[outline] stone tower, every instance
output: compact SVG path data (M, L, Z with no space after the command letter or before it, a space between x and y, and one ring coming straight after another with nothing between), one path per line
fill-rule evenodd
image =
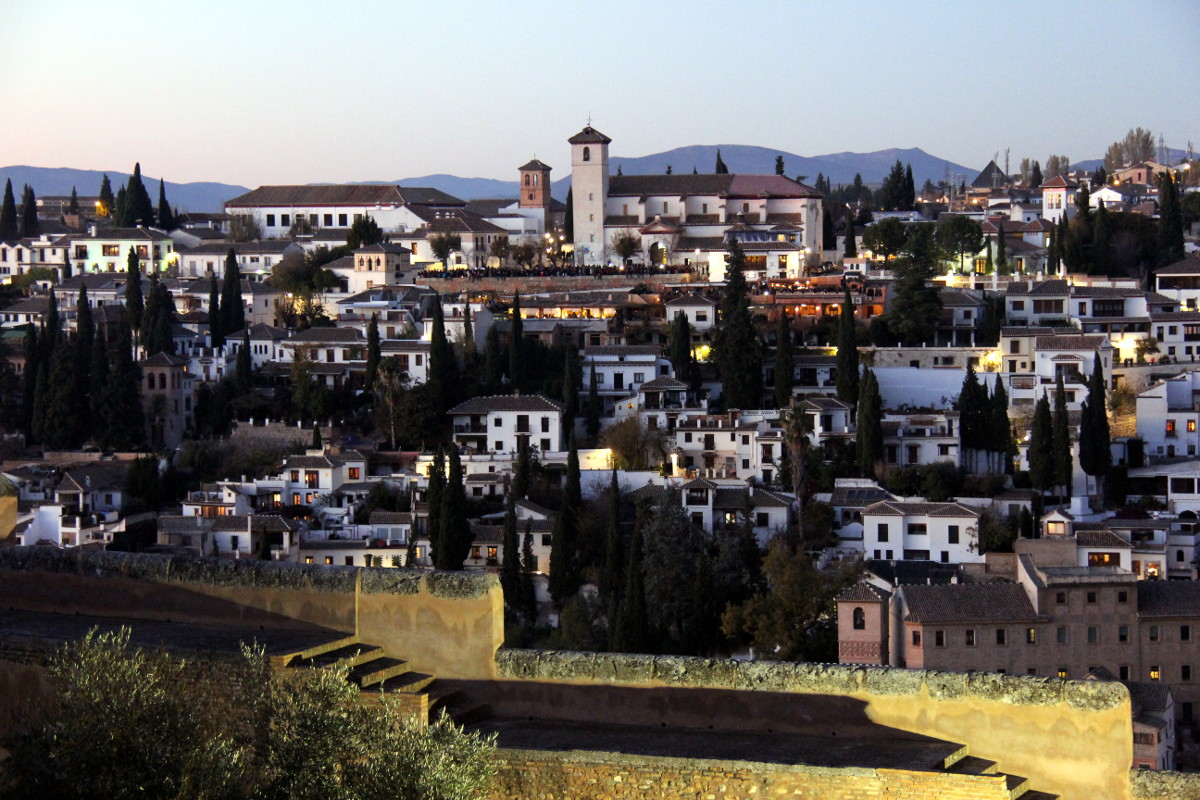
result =
M551 186L550 177L551 167L535 158L519 168L519 207L523 216L530 217L537 215L541 218L540 231L547 232L551 230Z
M605 208L609 185L608 147L612 140L589 125L568 140L572 150L572 177L574 242L577 264L605 264L607 257L604 229Z

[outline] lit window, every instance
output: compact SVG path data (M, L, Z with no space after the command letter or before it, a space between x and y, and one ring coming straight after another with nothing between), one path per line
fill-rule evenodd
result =
M1161 675L1159 665L1151 665L1149 672L1149 680L1156 681L1160 680Z
M1068 676L1068 669L1065 667L1061 667L1057 669L1057 674L1060 679L1066 679Z
M1036 644L1037 640L1037 635L1036 628L1029 627L1026 631L1026 638L1027 644Z

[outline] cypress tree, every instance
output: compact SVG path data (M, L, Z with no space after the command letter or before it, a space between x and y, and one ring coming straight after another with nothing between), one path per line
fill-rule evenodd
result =
M588 439L594 441L599 434L601 425L602 403L598 393L597 376L594 362L590 370L590 378L587 402L585 412L585 428Z
M434 300L432 330L428 370L432 393L439 416L456 403L459 393L460 373L456 356L446 334L443 308L439 297Z
M533 552L533 543L532 520L527 520L522 543L521 558L522 569L521 582L521 601L526 618L532 623L536 622L538 614L538 607L535 587L533 581L533 576L538 570L538 564Z
M668 351L668 357L672 364L676 379L692 384L694 376L694 358L692 352L692 331L686 315L683 311L679 311L672 322L669 334Z
M157 220L152 202L141 176L140 163L135 163L135 167L126 187L124 210L124 222L119 223L126 227L154 225Z
M33 325L26 325L24 340L24 354L25 362L22 377L22 427L29 439L34 440L32 421L35 405L35 396L39 364L40 349L38 345L38 338Z
M220 303L220 308L222 316L222 333L225 337L242 330L246 327L244 302L242 296L240 270L234 249L230 248L226 257Z
M96 329L87 292L86 283L81 285L76 307L76 369L77 397L88 397L91 386L90 376L93 342L96 335Z
M794 361L790 320L788 316L786 306L781 309L777 333L777 340L774 369L775 406L779 409L785 409L790 408L793 398L794 376Z
M1006 239L1001 222L998 226L999 230L997 234L997 253L995 261L996 271L1000 274L1008 274L1008 266L1006 252Z
M960 435L961 445L964 451L971 451L972 471L975 463L977 450L988 449L989 438L987 434L990 415L990 409L986 390L979 382L973 366L969 364L964 379L955 407L960 413Z
M915 206L916 190L911 163L906 165L903 188L903 210L913 210Z
M122 227L129 227L131 224L129 220L128 201L128 194L125 186L120 186L117 191L114 207L113 218L116 225Z
M68 205L67 213L73 215L78 215L80 210L76 188L73 185L71 192L70 199Z
M527 498L531 477L531 453L529 441L529 437L519 437L518 444L518 457L510 493L514 495L516 500Z
M1052 423L1053 476L1055 484L1063 488L1066 494L1070 496L1073 458L1072 457L1065 393L1061 374L1056 381Z
M427 533L430 543L432 563L436 566L439 562L438 552L441 547L440 537L441 533L441 522L443 498L446 486L446 464L444 451L439 447L435 452L429 475L427 487Z
M551 539L549 586L551 595L559 607L578 589L577 526L577 515L581 512L579 460L573 433L570 437L566 479L563 495L563 502L554 522Z
M564 236L566 241L570 242L574 242L574 223L573 200L573 187L568 190L568 194L565 202L564 223Z
M79 446L82 433L80 424L84 417L79 413L76 374L75 343L65 338L56 346L49 373L47 397L48 403L45 413L43 432L43 442L49 449L74 449Z
M444 570L462 570L472 545L472 534L467 515L463 470L457 448L452 445L449 449L449 465L447 482L442 494L442 509L439 521L440 531L437 550L435 552L435 567Z
M116 335L110 343L111 367L103 394L104 413L102 417L104 446L122 450L131 449L145 440L144 417L141 400L142 375L139 367L132 357L131 327L125 314L118 325Z
M102 182L98 194L98 206L97 210L98 216L109 217L113 215L115 207L115 201L109 177L105 173L102 178Z
M854 217L854 213L849 209L847 209L845 229L844 258L849 259L857 258L857 250Z
M485 387L484 394L496 394L502 391L504 368L504 362L500 339L498 326L493 325L489 328L486 338L483 365L483 375Z
M577 359L571 347L565 347L564 352L564 370L562 380L562 399L565 409L563 423L567 430L573 432L575 427L575 420L578 406L577 371Z
M1011 434L1011 424L1008 414L1008 400L1007 393L1002 380L997 376L991 400L988 425L989 431L989 450L997 454L999 472L1006 474L1012 473L1012 460L1011 451L1013 447L1013 440Z
M150 275L150 287L143 317L142 335L144 352L149 356L159 353L174 354L173 328L176 322L176 314L172 297L169 291L160 281L157 272Z
M1091 257L1093 265L1093 273L1105 275L1109 274L1111 267L1110 249L1111 245L1111 227L1108 214L1103 203L1101 203L1093 216L1093 224Z
M244 328L242 344L237 353L235 364L235 378L238 390L241 394L247 392L252 388L252 362L249 328Z
M877 380L872 370L868 368L863 371L857 411L856 446L858 463L860 468L867 477L873 476L877 467L883 460L884 448L882 425L882 403Z
M19 228L17 211L13 192L11 179L7 179L5 187L2 204L0 204L0 241L13 241L18 238Z
M717 151L715 166L714 170L715 174L729 174L729 170L722 158L720 148L718 148Z
M173 230L177 227L177 222L174 214L166 198L165 191L165 183L164 179L160 178L159 193L157 211L157 223L159 228L164 231L169 232Z
M525 345L523 333L523 322L521 314L520 295L518 292L514 297L511 312L511 320L508 375L510 386L513 391L520 391L524 385L524 355Z
M1079 457L1080 467L1089 475L1097 479L1097 490L1100 489L1101 479L1111 470L1111 437L1106 408L1106 390L1103 374L1103 367L1098 352L1094 357L1093 371L1088 382L1088 396L1083 406L1079 444Z
M103 391L109 379L109 358L107 341L102 327L96 333L92 341L90 356L89 379L89 387L87 393L93 426L102 423L104 417L103 400Z
M215 274L211 274L210 278L209 295L209 306L208 311L210 330L210 344L215 349L223 348L225 341L225 333L222 327L222 316L220 306L220 296Z
M36 198L33 190L29 185L25 185L20 213L19 238L32 238L38 236L40 229L36 204Z
M727 244L727 280L721 307L721 327L717 330L716 347L716 359L721 376L725 409L750 409L762 407L762 372L760 347L750 310L749 290L744 273L745 257L738 241L732 237Z
M849 286L844 286L844 295L839 316L837 351L836 391L838 399L853 406L857 404L859 389L859 354L857 348L857 337Z
M62 325L58 307L56 291L52 288L49 294L45 324L47 337L47 349L44 354L47 360L51 357L52 351L62 336Z
M1037 402L1031 428L1028 450L1028 456L1030 468L1030 477L1033 488L1044 494L1053 483L1055 478L1053 440L1053 426L1048 395L1044 392Z
M31 431L35 440L41 442L45 442L46 422L47 410L49 406L50 394L49 370L48 361L42 360L38 366L32 410Z
M310 449L315 450L323 450L324 447L319 423L314 422L312 433L312 437L310 445Z
M134 331L140 331L144 310L144 303L141 280L142 275L138 258L135 250L131 245L127 259L126 285L124 290L125 306L130 324Z
M609 649L615 652L646 652L649 648L648 614L646 607L644 579L641 568L642 539L640 530L635 529L626 566L625 584L618 607L615 623L610 630Z
M775 175L785 175L785 163L783 154L776 155L775 166Z
M1183 259L1185 254L1184 243L1182 210L1179 197L1178 185L1169 171L1159 174L1157 180L1159 191L1159 259L1161 265L1171 264Z
M620 535L620 493L616 468L611 471L610 485L608 495L608 521L605 545L605 558L600 580L600 593L609 602L610 610L615 609L615 602L622 584L623 574L622 542Z
M514 497L510 491L507 501L503 525L502 544L502 557L500 573L500 580L504 595L506 605L515 610L520 607L520 555L519 551Z
M377 314L373 313L367 331L367 353L364 384L367 391L373 391L381 358L381 350Z

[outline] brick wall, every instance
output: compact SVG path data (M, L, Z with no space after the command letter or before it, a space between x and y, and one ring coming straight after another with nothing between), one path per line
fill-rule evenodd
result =
M493 800L662 800L694 800L701 797L734 800L781 797L829 800L930 800L1010 800L1003 776L978 776L898 770L845 768L841 769L621 755L606 753L569 754L499 749L497 756L499 770L489 796Z

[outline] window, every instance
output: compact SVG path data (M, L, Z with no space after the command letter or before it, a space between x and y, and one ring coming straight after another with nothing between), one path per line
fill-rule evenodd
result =
M323 225L326 227L333 227L333 214L329 213L323 214Z
M345 556L344 560L345 566L353 566L354 556ZM363 557L369 567L370 561L370 556L365 556Z
M1031 627L1026 629L1026 636L1025 636L1027 644L1036 644L1037 640L1037 635L1036 628Z
M332 565L333 563L333 557L331 556L326 556L325 559L325 564L328 565Z
M1122 625L1118 627L1118 640L1120 643L1124 643L1128 642L1129 636L1129 625Z
M543 416L541 419L541 433L548 433L550 430L550 418L547 416Z
M495 440L493 449L496 451L504 451L504 444L503 440Z
M1006 629L1002 628L996 628L996 644L1001 646L1006 645Z
M852 620L853 629L858 630L865 630L865 613L861 607L856 607L852 613Z
M500 417L494 417L493 427L498 428L502 427L502 421Z
M347 227L348 223L348 218L347 214L343 213L338 215L338 221L339 227Z
M965 632L965 645L969 647L974 647L976 644L976 639L975 630L971 629L967 629Z
M1176 435L1176 423L1174 419L1167 419L1165 423L1165 436L1172 437Z
M935 634L935 647L945 647L945 635L943 630L938 630L934 632Z
M1181 625L1179 634L1180 641L1190 641L1190 625Z
M348 476L350 480L358 480L360 477L360 468L356 467L352 467L348 469Z
M530 433L529 416L523 414L517 416L517 433Z
M769 524L769 517L767 512L756 512L755 523L755 527L767 527Z
M546 438L540 439L540 448L543 453L551 451L550 443L550 439Z
M1159 681L1161 677L1161 673L1159 665L1151 665L1149 671L1149 680L1154 681Z
M1117 602L1122 604L1128 602L1128 593L1125 589L1117 592Z
M306 556L305 559L305 563L308 564L313 564L314 560L313 556Z
M1196 419L1188 419L1186 424L1187 432L1196 432Z
M1066 592L1060 591L1056 593L1056 604L1062 605L1067 603L1067 596Z
M908 526L907 532L909 536L918 535L927 535L927 525L924 523L910 523Z
M590 161L591 156L589 147L584 147L582 154L582 161L586 162Z
M1064 626L1059 626L1056 630L1056 640L1058 644L1068 644L1068 629Z
M1067 679L1069 674L1067 667L1059 667L1057 671L1057 676L1061 679Z
M286 226L290 227L290 214L280 214L280 222L281 226Z
M959 525L948 525L948 542L951 544L959 544Z
M1097 601L1097 592L1093 591L1088 591L1086 595L1086 599L1088 604L1095 604Z
M1158 642L1160 638L1159 626L1153 625L1149 627L1149 640L1152 642Z
M921 630L912 630L912 645L915 647L921 647Z
M1181 681L1188 682L1192 680L1191 666L1186 664L1181 666Z
M102 256L109 257L120 257L120 249L119 245L110 245L106 244L101 247ZM86 257L86 253L85 255L82 257Z
M881 542L888 542L888 524L877 524L877 539Z
M1088 644L1099 644L1099 630L1097 626L1089 626L1087 629L1087 640Z

